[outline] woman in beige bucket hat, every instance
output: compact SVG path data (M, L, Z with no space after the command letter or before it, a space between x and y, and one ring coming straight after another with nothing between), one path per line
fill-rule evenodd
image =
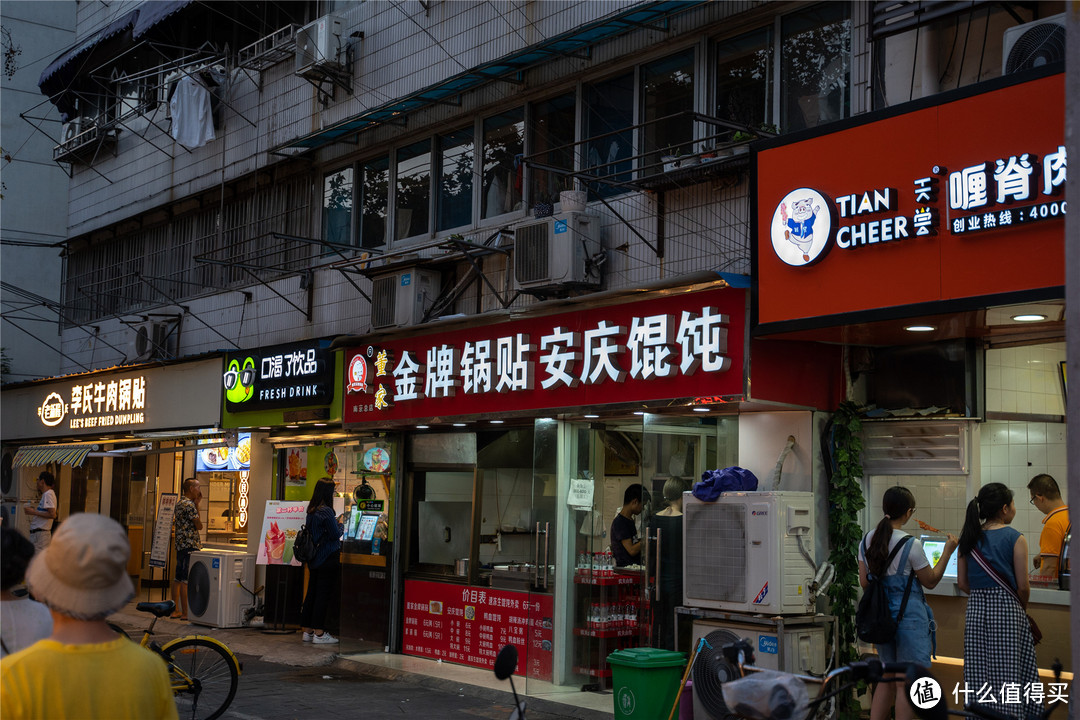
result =
M0 714L5 720L67 717L114 719L178 718L165 663L152 652L113 632L104 619L125 605L136 594L126 571L130 548L124 529L114 520L98 514L74 514L62 524L48 547L33 558L25 579L32 595L50 608L54 625L52 636L4 659L0 666ZM56 677L67 678L72 682L55 683Z

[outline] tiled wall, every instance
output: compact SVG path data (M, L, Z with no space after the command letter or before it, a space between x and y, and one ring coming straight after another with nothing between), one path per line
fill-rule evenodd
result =
M911 521L902 529L917 537L923 532L916 522L920 520L944 532L952 532L958 535L962 526L968 477L963 475L924 476L871 476L866 513L866 530L874 527L882 518L882 497L887 489L896 485L901 485L911 490L915 498L916 511Z
M864 529L870 529L882 518L881 500L885 491L893 485L903 485L914 493L917 511L904 530L916 536L923 532L916 522L921 520L943 531L959 534L962 527L967 504L983 483L1002 482L1014 490L1017 513L1012 525L1028 539L1029 553L1033 556L1037 553L1043 515L1029 503L1027 484L1036 474L1047 473L1057 479L1066 503L1066 426L1062 423L1003 421L989 421L978 425L972 441L978 445L972 465L974 476L959 475L939 476L871 476L869 480Z
M1000 349L986 350L986 412L1025 413L1064 416L1064 407L1059 363L1065 359L1065 342Z
M1012 525L1027 537L1030 551L1034 554L1038 546L1038 538L1042 528L1043 514L1029 503L1030 495L1025 485L1038 473L1048 473L1056 479L1066 501L1066 424L1060 423L1001 421L989 421L982 424L979 442L979 454L981 461L981 483L1002 482L1014 490L1017 513Z

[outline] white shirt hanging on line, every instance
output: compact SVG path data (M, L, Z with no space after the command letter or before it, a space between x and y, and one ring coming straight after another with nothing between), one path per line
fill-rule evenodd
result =
M170 101L170 112L172 120L171 133L174 140L190 149L201 147L215 138L211 105L211 97L209 91L193 77L186 76L179 79Z

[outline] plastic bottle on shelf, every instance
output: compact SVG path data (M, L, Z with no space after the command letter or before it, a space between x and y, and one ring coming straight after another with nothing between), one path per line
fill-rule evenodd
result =
M599 604L595 602L591 604L591 618L589 624L591 628L596 628L599 624L600 615Z
M606 576L613 577L615 573L614 572L615 564L613 556L611 552L607 551L605 554L605 558Z
M587 555L583 550L578 556L576 568L578 574L581 574L585 572L587 561Z

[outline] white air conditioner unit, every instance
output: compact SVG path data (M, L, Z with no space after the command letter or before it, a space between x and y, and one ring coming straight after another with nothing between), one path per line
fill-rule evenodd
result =
M815 576L815 569L804 554L812 558L814 550L814 498L812 492L781 491L777 492L724 492L715 502L702 502L689 493L684 493L684 606L775 615L813 613L815 608L809 606L808 586Z
M65 145L72 142L81 135L85 133L89 133L96 128L96 123L93 118L85 117L77 117L63 124L61 136L61 145ZM89 141L92 136L88 134L84 141Z
M440 290L440 277L439 272L410 268L372 279L372 328L402 327L419 324L423 321L425 313L430 309Z
M343 21L340 17L327 15L303 27L297 32L295 47L295 74L306 77L310 75L319 76L322 69L340 69L341 41Z
M1002 53L1002 74L1004 75L1064 60L1066 44L1065 29L1065 13L1008 28L1003 32Z
M132 361L145 361L157 359L172 359L175 355L176 346L175 337L175 323L167 320L152 320L133 325L134 335L130 349L133 356Z
M188 581L189 620L193 623L221 628L238 627L244 625L244 611L254 605L254 597L250 591L254 590L255 556L248 553L225 550L204 550L191 553Z
M760 623L742 623L724 620L696 619L693 623L691 647L698 647L701 638L705 638L712 649L706 654L699 654L694 667L694 717L709 720L725 720L726 713L717 713L716 698L722 682L737 679L738 669L726 660L721 653L723 647L743 639L748 640L754 652L756 667L806 675L823 676L827 670L826 626L817 624L784 625L782 632L775 624L764 621ZM816 695L817 685L806 684L811 697Z
M595 261L600 252L600 220L598 216L577 212L569 212L529 221L514 228L514 277L517 288L524 292L535 292L562 286L587 287L598 287L601 281L599 266Z

